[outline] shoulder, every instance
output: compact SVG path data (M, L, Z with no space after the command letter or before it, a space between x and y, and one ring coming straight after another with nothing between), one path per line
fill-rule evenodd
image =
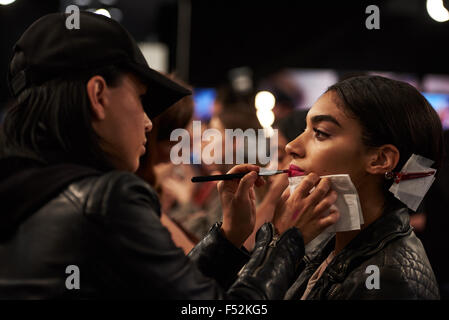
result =
M354 295L354 299L439 299L438 285L424 249L419 239L413 233L395 240L390 243L376 254L363 262L360 266L353 270L344 283L354 287L351 291Z
M133 173L122 171L112 171L99 176L85 178L70 184L65 192L65 196L81 207L82 211L88 216L105 216L114 211L122 209L125 207L136 206L148 207L155 211L156 215L160 215L160 204L156 193L150 185Z
M403 278L403 279L415 293L417 298L423 299L428 298L439 298L438 287L435 276L422 243L416 236L414 232L411 232L410 234L395 241L385 248L383 265L387 272L393 272L392 270Z

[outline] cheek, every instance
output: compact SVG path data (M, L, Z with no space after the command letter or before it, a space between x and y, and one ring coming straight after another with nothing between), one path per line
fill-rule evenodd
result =
M137 123L134 121L125 121L120 129L117 128L116 134L118 135L118 139L121 143L124 148L129 150L130 149L135 149L138 145L142 145L143 141L142 136L143 138L143 133L138 131Z
M348 174L352 175L359 170L362 158L358 149L353 143L346 141L335 140L333 141L329 141L325 143L316 141L312 142L313 146L309 147L307 151L309 151L310 169L320 175L341 174Z

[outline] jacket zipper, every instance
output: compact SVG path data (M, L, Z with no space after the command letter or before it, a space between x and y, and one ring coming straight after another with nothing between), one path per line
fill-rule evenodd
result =
M308 265L312 262L311 261L307 255L306 254L303 258L304 261L306 265Z
M274 235L271 241L268 246L273 248L276 247L277 243L279 239L279 235Z
M328 299L332 298L332 297L335 293L337 290L337 285L335 284L334 288L333 288L328 296Z

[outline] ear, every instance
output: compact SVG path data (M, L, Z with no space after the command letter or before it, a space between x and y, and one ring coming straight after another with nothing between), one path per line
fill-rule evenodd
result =
M94 119L102 120L106 117L105 106L108 104L107 86L106 82L103 77L97 75L91 78L88 82L86 86L88 97L90 102L93 115Z
M373 149L368 156L368 161L366 165L366 172L377 175L382 175L393 170L396 166L399 160L400 154L398 148L391 144L387 144L380 147L374 148Z

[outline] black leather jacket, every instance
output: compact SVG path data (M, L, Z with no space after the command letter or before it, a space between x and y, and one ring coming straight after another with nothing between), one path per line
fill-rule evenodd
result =
M281 299L294 280L296 267L305 252L302 237L297 229L290 229L277 241L273 238L274 234L272 225L265 225L259 230L255 253L250 257L246 252L235 247L220 233L220 223L216 224L205 238L186 257L181 249L175 246L168 231L159 221L160 211L158 198L149 185L131 173L114 171L98 176L90 176L71 183L43 206L24 219L10 236L0 238L0 299L83 298L111 298L206 299L246 298L251 299ZM69 265L77 266L80 273L80 288L68 290L66 281L73 271L66 272ZM8 195L1 195L5 203L19 193L15 192ZM241 275L236 282L238 272L248 262ZM9 191L8 184L3 190Z
M361 231L330 263L307 297L308 300L352 299L439 299L439 292L435 277L421 242L415 235L409 223L409 213L407 207L385 212L383 216ZM335 236L322 242L316 250L304 257L303 262L305 268L285 296L286 299L300 299L305 291L309 279L315 271L335 247ZM377 266L379 273L379 289L373 288L375 271L367 267L371 265Z

